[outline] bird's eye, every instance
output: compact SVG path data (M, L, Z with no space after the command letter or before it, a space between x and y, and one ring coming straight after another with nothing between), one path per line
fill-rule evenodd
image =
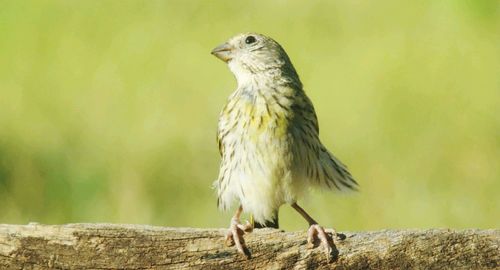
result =
M255 42L256 42L256 38L253 36L248 36L247 38L246 36L245 43L247 44L251 44Z

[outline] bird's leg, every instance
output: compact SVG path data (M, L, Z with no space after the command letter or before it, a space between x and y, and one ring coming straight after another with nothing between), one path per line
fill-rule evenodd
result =
M292 203L294 204L290 205L306 219L310 226L308 230L308 234L307 241L312 248L316 239L319 239L324 247L327 258L330 259L333 251L335 247L331 235L325 231L323 227L318 224L309 214L296 203ZM336 234L335 230L333 230L333 234L337 235Z
M230 226L225 238L225 242L227 246L231 246L235 245L238 251L239 252L244 255L248 258L250 257L250 251L246 248L245 243L243 236L245 232L253 232L253 225L247 221L246 224L240 224L240 216L243 210L242 206L240 205L231 220Z

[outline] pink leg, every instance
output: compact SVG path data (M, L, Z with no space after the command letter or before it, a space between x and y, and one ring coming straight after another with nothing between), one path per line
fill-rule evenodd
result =
M335 247L333 240L330 234L325 231L323 227L322 227L306 212L296 203L291 206L304 217L308 222L310 226L308 230L308 234L307 241L310 247L314 247L315 239L320 241L328 260L332 259L332 252ZM337 235L334 229L332 234Z
M246 225L240 224L240 216L243 210L241 205L231 220L231 223L228 231L225 237L225 242L227 246L231 246L235 245L238 252L244 255L248 258L250 258L250 251L246 248L245 243L243 236L245 232L253 232L253 226L247 221Z

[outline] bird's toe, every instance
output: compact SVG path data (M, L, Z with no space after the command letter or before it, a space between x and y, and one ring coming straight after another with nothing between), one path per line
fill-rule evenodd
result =
M244 255L245 257L250 258L250 253L248 249L245 244L245 241L243 236L248 229L247 224L243 225L236 222L232 222L230 227L225 237L225 242L226 246L235 246L238 252Z
M327 233L324 229L324 228L317 224L312 224L308 231L308 247L312 247L316 246L317 241L323 248L323 249L328 261L331 261L333 258L333 251L336 250L335 247L333 239L330 233ZM332 234L337 235L334 229Z

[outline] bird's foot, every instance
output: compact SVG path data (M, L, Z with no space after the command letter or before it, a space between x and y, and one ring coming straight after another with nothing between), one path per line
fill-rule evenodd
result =
M249 233L253 231L253 227L251 223L247 221L246 224L241 224L237 218L233 218L230 225L229 229L225 237L225 243L227 246L231 246L235 245L238 252L245 256L249 259L251 255L248 249L245 244L243 236L245 233Z
M338 255L338 251L335 246L332 236L333 235L339 236L334 229L332 233L329 232L327 233L324 228L317 224L310 225L308 232L308 236L307 241L310 248L314 248L316 242L319 240L323 248L329 262L336 259L337 255Z

